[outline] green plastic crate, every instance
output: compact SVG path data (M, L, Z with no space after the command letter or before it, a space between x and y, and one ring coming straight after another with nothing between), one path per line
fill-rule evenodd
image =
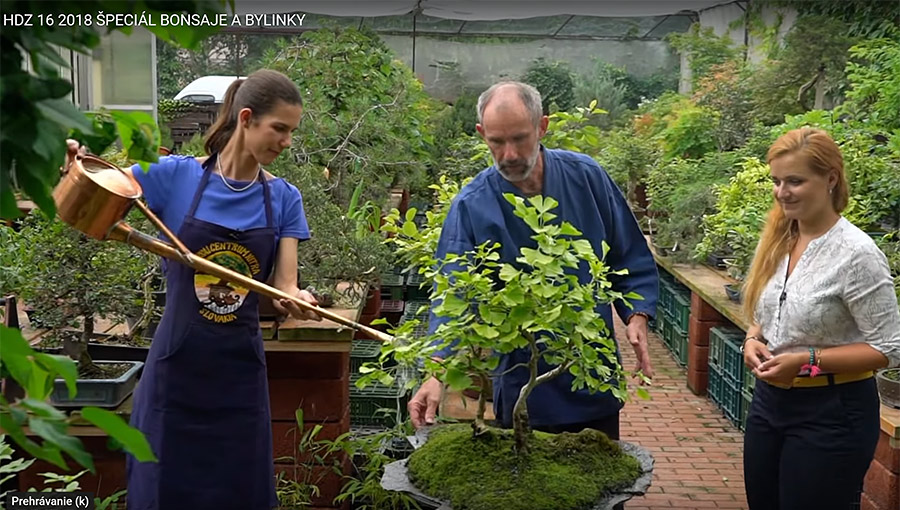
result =
M679 329L686 332L689 328L690 319L691 297L690 293L676 292L673 295L674 303L672 316Z
M722 390L724 383L724 378L719 368L710 365L709 374L708 395L713 402L719 407L722 408Z
M740 430L745 431L746 429L747 416L748 416L751 403L753 398L752 394L742 391L741 394L741 411L740 426Z
M370 385L363 389L357 388L355 384L361 374L351 374L350 381L350 416L351 426L378 426L391 428L402 422L407 416L407 404L409 397L400 380L396 379L390 387L377 383ZM387 413L381 409L388 409Z
M667 318L663 320L662 329L662 337L665 345L671 352L672 348L672 323Z
M752 396L754 389L756 380L756 376L744 364L743 370L742 391Z
M744 364L743 359L743 355L740 351L741 345L741 341L736 338L726 338L724 342L723 356L724 354L723 372L727 380L730 380L733 385L737 386L739 390L743 387Z
M743 331L732 327L716 327L710 329L709 338L710 345L709 358L709 364L715 366L721 370L725 369L725 339L743 339L744 335Z
M407 319L415 317L417 312L421 307L430 305L430 302L426 300L413 300L405 302L403 315ZM427 317L428 311L426 310L422 312L422 317Z
M402 300L405 288L405 276L395 272L385 272L380 275L381 283L381 292L384 299L395 300Z
M673 351L676 356L676 361L683 367L687 366L688 356L688 333L687 329L681 330L677 324L672 324L672 333Z
M740 427L742 397L742 393L740 384L735 384L726 377L722 386L722 409L725 415L736 427Z
M673 295L671 283L666 280L660 280L659 285L659 302L658 306L662 309L662 315L671 315L672 302L674 298Z
M426 278L416 270L409 273L406 278L406 288L407 300L425 300L429 299L431 290L428 286L422 286Z
M350 374L357 374L361 366L367 362L376 362L380 355L382 342L368 339L354 339L352 342L352 347L350 355Z

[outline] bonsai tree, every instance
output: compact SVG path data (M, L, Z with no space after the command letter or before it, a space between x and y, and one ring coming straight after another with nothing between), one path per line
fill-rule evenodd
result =
M609 329L594 309L621 299L641 299L635 294L623 295L611 289L609 276L628 274L626 269L615 270L606 265L588 240L578 238L582 233L566 221L555 225L552 210L559 204L553 198L536 196L527 200L508 193L504 197L515 207L515 214L532 228L537 248L522 247L516 265L499 263L498 243L481 245L471 252L449 255L425 273L434 283L432 298L440 303L433 309L436 315L451 318L431 335L420 339L405 338L409 343L396 353L401 360L411 354L426 361L426 372L438 376L454 390L473 387L473 378L490 378L497 367L500 355L524 348L531 352L528 382L521 389L514 408L513 423L516 451L527 451L530 437L527 400L535 387L567 372L574 376L573 390L587 388L593 391L610 391L620 399L626 399L625 375L615 355L616 346ZM429 353L453 345L456 353L441 362L431 360ZM583 284L570 272L583 263L589 268L591 280ZM486 394L481 392L475 434L482 430ZM538 363L542 359L556 368L538 375ZM603 243L603 256L609 247ZM497 279L504 283L497 289ZM406 329L397 331L402 337ZM608 360L614 368L604 365Z
M43 326L53 330L53 335L62 339L65 352L78 363L80 375L91 376L102 372L92 361L87 352L87 344L94 334L94 316L124 320L126 316L137 316L142 306L137 285L146 271L143 257L135 255L130 247L117 243L96 241L87 237L56 219L49 220L41 214L34 212L25 219L15 241L23 247L21 262L23 276L19 289L22 299L35 308L35 317ZM81 332L75 335L65 333L64 328L79 328Z
M376 380L389 385L395 376L389 371L424 361L424 377L436 376L454 392L477 387L480 391L477 413L467 439L449 441L453 428L435 432L435 438L412 455L409 464L410 474L425 491L436 487L430 482L442 476L432 468L446 460L459 466L461 451L477 452L475 458L499 451L501 462L512 469L510 478L519 490L528 486L529 477L541 477L548 458L567 462L572 448L598 456L586 462L586 471L610 469L578 497L579 506L613 488L633 482L639 476L638 462L597 431L558 436L536 433L529 426L528 398L536 387L566 373L573 375L572 390L608 391L620 399L627 399L626 376L617 358L615 341L605 321L596 312L597 308L618 300L641 299L634 293L624 295L611 289L610 276L627 274L627 269L613 269L603 262L609 247L603 242L600 255L572 224L557 221L552 211L559 204L553 198L537 196L526 199L506 193L516 215L533 230L534 247L521 247L515 264L499 262L498 243L484 243L473 250L432 261L422 272L433 284L432 297L435 315L448 318L433 334L417 338L414 334L420 321L412 318L393 330L395 341L382 348L382 360L393 357L398 365L387 369L372 363L363 366L359 387ZM514 404L512 431L498 431L485 426L486 390L478 381L498 375L499 357L518 349L530 350L530 360L508 370L526 369L529 375ZM400 252L422 264L426 247L436 236L433 229L449 206L450 200L442 202L421 231L407 221L400 224L395 213L385 227L398 232L393 243L403 245ZM458 495L491 492L453 486L450 498L456 507ZM509 502L494 500L467 508L505 508ZM580 266L588 268L590 279L582 282L571 272ZM452 353L440 361L432 359L433 352L452 346ZM515 495L530 508L544 508L519 494ZM455 186L444 183L438 186L439 196ZM538 370L541 360L553 368L543 373ZM556 476L564 485L581 482ZM479 478L472 466L466 477ZM506 494L507 485L496 492ZM497 465L488 469L502 471Z

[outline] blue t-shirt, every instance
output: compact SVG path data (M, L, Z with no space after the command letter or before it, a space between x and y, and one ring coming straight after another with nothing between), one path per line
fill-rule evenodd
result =
M173 155L162 157L145 172L137 164L133 168L133 173L143 190L144 197L150 209L177 235L185 217L189 211L193 197L204 171L200 163L192 156ZM198 219L236 230L245 230L266 226L266 216L262 183L257 181L247 191L235 192L224 186L220 175L212 174L206 185L194 216ZM276 233L276 245L280 238L287 237L305 240L311 238L299 190L280 177L267 181L270 192L274 226ZM229 180L230 185L241 188L248 183Z

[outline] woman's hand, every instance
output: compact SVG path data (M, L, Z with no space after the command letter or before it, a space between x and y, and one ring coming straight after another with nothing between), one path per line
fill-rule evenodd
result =
M282 315L289 315L294 318L300 320L310 320L321 321L323 318L313 311L302 308L294 302L286 299L280 300L273 300L272 303L277 312ZM305 290L301 290L294 288L294 292L286 292L289 294L293 294L305 302L318 306L318 302L312 294Z
M750 370L754 370L762 363L773 358L774 357L768 349L766 344L754 338L750 338L745 341L743 353L745 366Z
M790 386L799 373L802 366L808 362L809 358L807 353L799 352L781 354L765 361L753 370L754 375L763 380Z

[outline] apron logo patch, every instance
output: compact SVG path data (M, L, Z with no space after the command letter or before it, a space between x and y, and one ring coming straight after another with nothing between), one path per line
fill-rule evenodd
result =
M240 308L245 301L249 293L248 289L207 274L196 273L194 277L194 287L197 298L201 304L200 314L210 321L221 323L228 323L237 319L236 311ZM197 251L196 255L231 270L249 277L253 277L261 271L260 265L254 254L242 245L232 242L214 242Z

